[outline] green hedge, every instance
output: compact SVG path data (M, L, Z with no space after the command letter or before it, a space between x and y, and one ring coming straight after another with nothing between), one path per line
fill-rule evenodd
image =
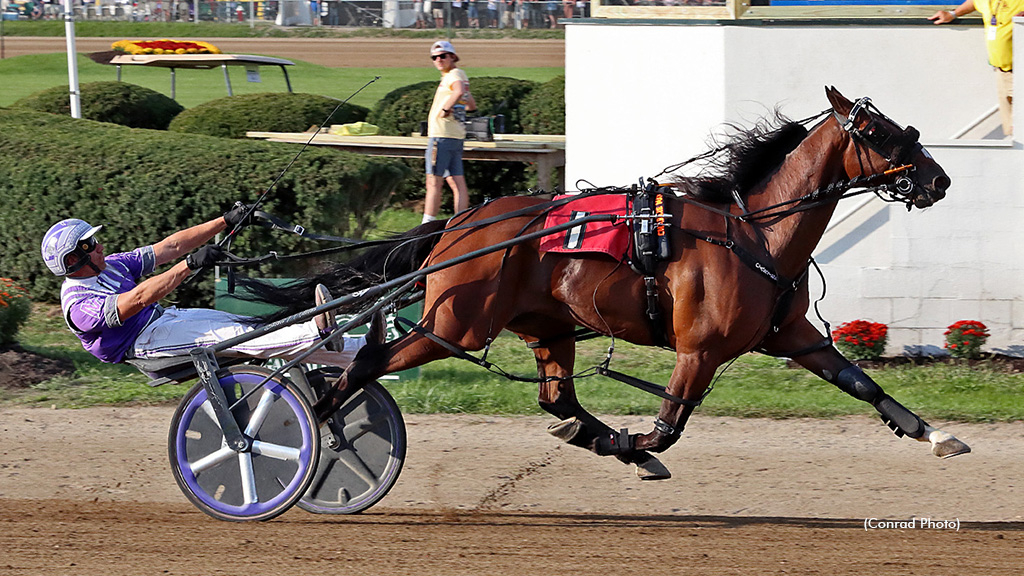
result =
M128 83L104 81L81 84L80 89L82 118L137 128L166 129L174 117L183 111L183 107L174 100L154 90ZM15 102L11 107L16 108L62 115L70 115L70 104L69 85L51 87Z
M438 85L438 81L425 81L396 89L386 94L374 107L369 114L367 121L378 126L381 134L406 136L419 130L421 122L427 120L434 93ZM475 88L474 81L471 79L471 87Z
M437 85L437 81L427 81L399 88L387 94L375 105L368 118L370 122L380 127L383 134L396 135L406 135L419 130L420 122L427 119ZM470 78L471 90L478 107L478 116L488 116L498 114L505 114L505 132L516 133L523 131L520 121L520 104L524 98L540 85L536 82L504 77L480 77Z
M106 226L100 235L109 253L154 242L175 231L216 217L237 200L254 201L290 162L299 150L298 146L134 129L46 114L0 109L0 154L12 161L0 163L0 197L4 197L4 208L0 213L2 275L14 278L37 300L56 301L61 280L46 270L39 253L40 240L48 227L64 218L75 217ZM409 172L400 162L310 147L301 154L268 197L266 209L323 234L356 235L387 202L393 189ZM273 249L284 253L321 248L294 236L249 228L232 251L250 256ZM172 296L185 305L209 305L212 295L212 282L208 274L203 281L178 289Z
M521 116L520 120L524 133L533 134L565 134L565 76L558 76L540 85L523 99L519 109Z
M244 138L247 131L302 132L314 125L320 125L331 115L328 125L365 121L369 110L364 107L352 104L346 104L338 108L341 101L323 96L308 94L274 93L261 93L227 97L211 101L182 112L170 124L170 131L234 138Z

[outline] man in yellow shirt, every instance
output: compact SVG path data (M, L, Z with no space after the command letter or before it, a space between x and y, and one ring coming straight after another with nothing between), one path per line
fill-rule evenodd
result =
M465 72L457 67L458 57L452 44L447 41L438 41L432 45L430 53L435 67L442 75L432 103L428 118L428 144L426 152L426 198L423 219L424 223L435 220L440 209L443 182L447 181L454 194L454 212L458 213L468 208L468 192L462 164L463 141L466 135L464 124L466 113L475 111L477 105L470 91L468 78Z
M984 22L989 61L996 75L1000 113L1004 134L1008 136L1013 134L1012 106L1013 96L1012 59L1012 17L1017 16L1024 16L1024 0L966 0L951 11L940 11L928 19L938 24L945 24L978 10L981 14Z

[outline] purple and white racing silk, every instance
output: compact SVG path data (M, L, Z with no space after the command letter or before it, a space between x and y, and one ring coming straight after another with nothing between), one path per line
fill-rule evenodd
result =
M152 273L155 267L155 255L151 245L128 252L112 254L105 258L106 269L97 276L81 278L67 278L61 287L61 306L64 317L69 327L80 339L85 349L103 362L116 363L123 361L141 331L157 313L157 306L153 304L127 319L120 318L117 309L117 296L135 288L143 276Z
M121 319L117 311L117 296L136 288L142 276L152 273L155 267L155 255L151 245L126 253L118 253L105 257L106 269L97 276L81 278L67 278L62 286L61 297L62 311L69 326L82 342L84 348L103 362L118 363L128 358L156 358L187 355L192 348L209 345L250 332L255 328L237 316L219 310L163 308L153 303L128 319ZM314 320L288 326L246 342L225 351L225 355L291 359L319 343L321 338ZM330 351L322 347L307 358L311 363L347 366L365 343L365 337L345 335L343 351Z

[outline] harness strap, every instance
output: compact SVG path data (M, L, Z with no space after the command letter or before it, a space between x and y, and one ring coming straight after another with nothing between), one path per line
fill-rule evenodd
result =
M778 332L790 309L797 289L802 282L806 279L809 270L808 266L801 274L791 285L784 289L777 302L771 320L771 327L773 332Z
M781 357L795 359L830 347L834 344L831 338L825 338L814 344L792 352L778 353L773 354L767 352L762 349L758 349L758 351L774 357Z
M776 272L771 264L765 264L759 260L749 252L731 240L722 240L709 236L703 235L695 231L687 229L682 229L682 231L697 239L719 246L727 248L731 251L745 264L750 268L766 277L779 287L785 289L790 288L795 284L782 277Z
M526 343L526 347L529 349L548 348L552 343L571 338L578 342L593 339L604 335L588 328L580 328L573 331L531 342Z
M657 280L652 276L644 276L646 295L647 309L646 314L650 325L652 338L655 344L661 347L667 346L668 339L665 333L662 321L662 315L658 297Z
M698 407L701 403L701 401L688 400L674 395L668 392L664 388L643 380L612 370L604 366L598 366L596 370L598 374L605 376L668 400L683 405L693 407Z
M405 318L399 316L395 318L396 324L402 324L406 328L405 333L412 331L428 339L441 346L450 352L456 357L460 359L469 361L486 369L490 369L492 364L483 359L475 357L464 350L450 343L423 327Z
M349 238L318 234L309 232L302 225L294 225L276 216L261 210L257 210L252 213L255 218L265 221L264 227L293 233L302 237L314 240L328 241L341 243L352 244L362 243L364 241Z

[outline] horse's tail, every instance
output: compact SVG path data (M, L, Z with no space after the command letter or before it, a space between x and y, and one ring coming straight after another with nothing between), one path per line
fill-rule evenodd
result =
M244 290L234 297L247 301L270 304L279 307L277 311L253 318L255 323L272 322L312 308L314 304L314 289L319 284L324 284L336 298L343 295L352 293L413 272L421 266L439 240L448 220L437 220L419 226L365 250L348 262L334 264L315 276L279 285L251 278L239 278L238 283ZM357 303L337 309L339 313L353 313L365 308L365 303Z

